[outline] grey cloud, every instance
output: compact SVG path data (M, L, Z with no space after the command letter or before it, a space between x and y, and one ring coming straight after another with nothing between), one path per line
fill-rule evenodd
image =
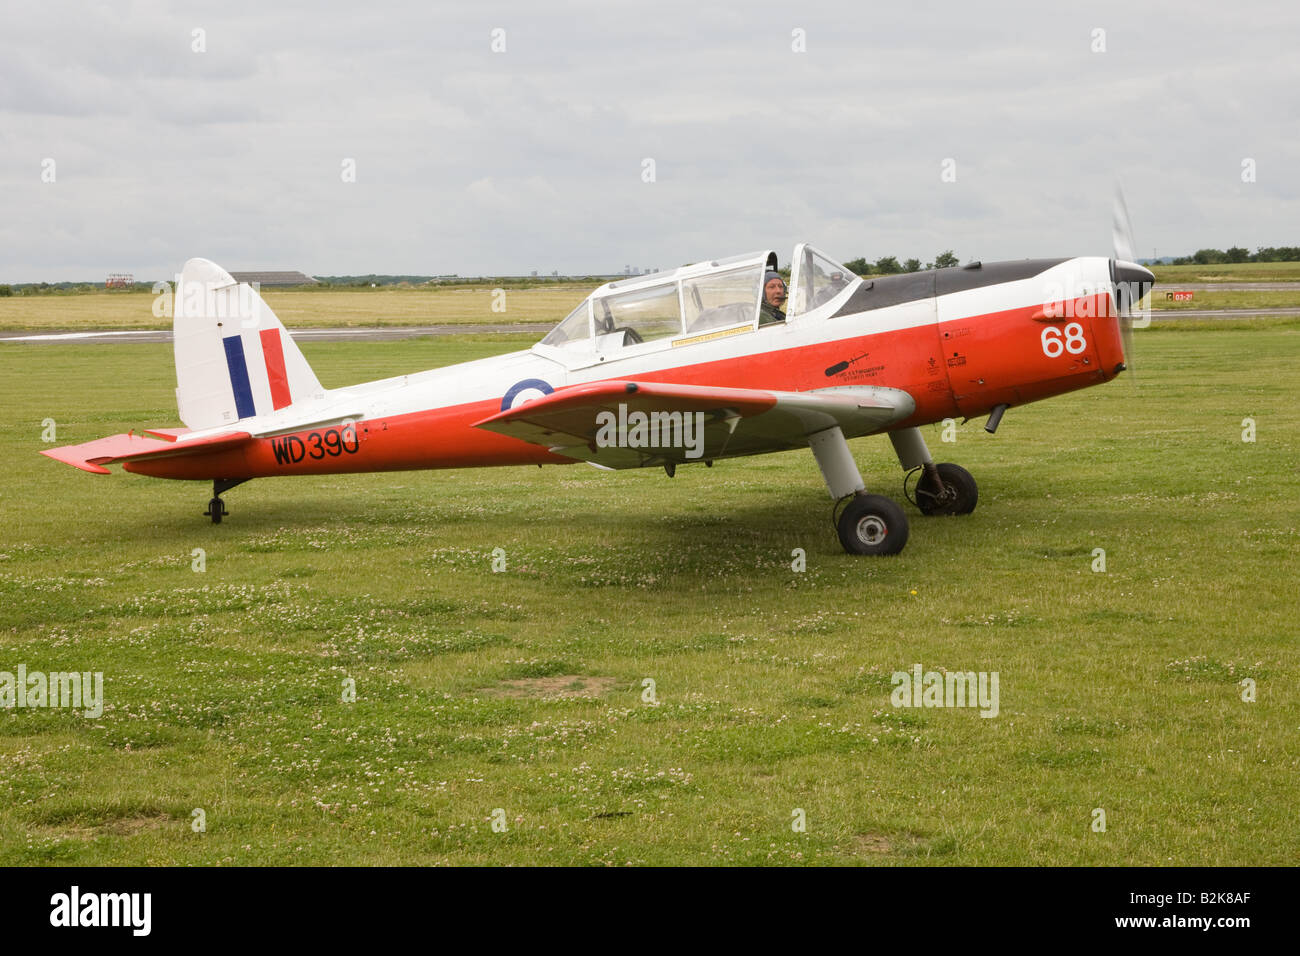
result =
M0 281L94 277L116 270L167 276L194 254L228 266L299 268L314 273L608 271L630 264L659 267L761 247L788 249L805 238L840 256L930 256L945 248L984 259L1107 251L1111 187L1123 180L1142 252L1181 253L1210 244L1295 244L1299 150L1290 126L1300 100L1292 49L1300 35L1300 11L1263 3L1148 5L1108 2L1072 8L1005 0L977 5L784 3L524 4L332 3L89 6L55 2L20 9L0 39L0 182L8 207L0 229ZM1240 183L1240 161L1249 155L1258 162L1258 183ZM58 160L58 183L40 183L40 160ZM957 162L958 182L941 183L939 163L948 156ZM489 30L506 29L508 53L490 52ZM190 30L206 29L208 52L190 52ZM1088 51L1095 27L1107 30L1107 53ZM640 182L644 157L656 159L658 182ZM344 157L357 161L357 183L339 180ZM807 30L807 53L790 52L794 28Z

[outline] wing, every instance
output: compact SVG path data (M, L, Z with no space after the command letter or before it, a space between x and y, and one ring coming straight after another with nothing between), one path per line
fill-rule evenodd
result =
M616 469L742 456L808 446L810 435L838 425L848 438L879 431L907 418L915 409L914 399L904 390L878 387L848 387L799 392L615 381L605 381L569 387L478 421L475 426L542 446L556 454Z

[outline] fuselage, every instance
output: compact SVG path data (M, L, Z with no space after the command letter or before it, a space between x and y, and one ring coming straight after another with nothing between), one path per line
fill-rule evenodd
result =
M1087 257L1057 260L1026 260L852 280L826 301L780 323L742 325L644 342L574 349L539 343L528 350L328 391L323 396L241 422L258 440L211 453L124 463L128 471L176 479L229 479L289 475L573 462L536 445L474 427L477 422L531 398L579 384L608 379L708 386L806 391L845 386L884 386L907 391L915 401L915 412L895 429L985 414L998 405L1020 405L1107 381L1124 369L1110 259Z

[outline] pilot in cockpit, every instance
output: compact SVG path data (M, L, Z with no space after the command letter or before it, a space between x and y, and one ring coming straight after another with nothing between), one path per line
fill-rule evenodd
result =
M786 315L782 308L787 299L787 289L784 279L775 271L769 271L765 273L764 290L764 295L759 317L759 326L786 321Z

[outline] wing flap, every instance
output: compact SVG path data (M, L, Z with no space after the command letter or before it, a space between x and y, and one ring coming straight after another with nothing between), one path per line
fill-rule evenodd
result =
M902 390L877 387L845 387L806 392L726 388L606 380L567 388L476 422L475 426L545 447L554 453L616 469L740 456L807 446L810 435L838 425L849 438L878 431L909 416L916 408L912 397Z

